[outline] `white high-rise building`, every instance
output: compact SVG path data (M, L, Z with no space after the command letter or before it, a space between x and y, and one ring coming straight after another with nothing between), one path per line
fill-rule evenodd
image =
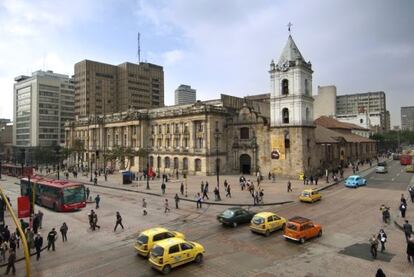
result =
M196 101L196 90L191 88L191 86L181 84L175 91L175 105L190 104L195 103Z
M13 145L17 147L24 147L47 146L63 144L65 140L64 122L74 120L74 85L72 79L66 75L54 73L51 71L40 71L33 72L31 76L19 76L15 78L14 91L14 96L13 119L15 126L13 133Z

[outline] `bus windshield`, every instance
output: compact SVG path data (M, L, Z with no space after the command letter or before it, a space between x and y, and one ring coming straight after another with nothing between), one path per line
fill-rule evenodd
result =
M78 203L81 202L85 201L85 191L84 186L82 186L78 185L80 186L75 186L66 188L64 189L63 198L64 204Z

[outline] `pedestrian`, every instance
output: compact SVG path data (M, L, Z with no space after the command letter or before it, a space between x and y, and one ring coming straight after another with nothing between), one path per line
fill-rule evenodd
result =
M8 226L7 224L4 228L2 235L3 235L3 238L7 243L10 239L10 229L9 231Z
M62 236L62 240L63 242L67 241L67 237L68 227L66 223L64 222L60 228L60 231Z
M11 268L14 275L16 272L15 266L16 256L15 252L11 249L9 251L10 254L9 255L7 267L5 275L9 274L10 270Z
M226 198L227 197L231 198L231 188L229 183L227 186Z
M119 212L117 210L116 215L116 223L114 228L114 232L115 232L119 224L122 228L123 230L124 228L124 227L122 223L122 218Z
M377 255L378 242L377 238L374 233L370 239L369 238L370 246L370 251L373 258L374 259L376 259Z
M224 181L224 185L225 191L228 185L228 183L226 179Z
M6 255L8 248L7 242L6 241L2 241L0 244L0 253L2 260L2 262L5 262L6 260Z
M405 223L403 225L403 229L407 240L409 240L411 238L412 230L412 226L407 219L406 221L405 219Z
M169 204L168 199L165 199L164 206L165 208L164 213L170 212Z
M34 214L33 220L32 222L33 230L35 234L38 232L39 226L39 218L38 214Z
M104 178L106 182L107 180L107 178L108 176L106 171L104 174Z
M385 250L385 244L387 240L387 236L384 230L382 229L380 229L380 231L377 237L377 238L381 244L381 252L384 252Z
M269 182L271 179L271 172L269 170L268 177Z
M29 228L28 227L25 234L27 242L29 249L29 250L34 247L34 232Z
M146 216L147 214L147 203L145 198L143 198L142 201L143 215Z
M39 228L42 229L43 215L44 215L42 211L40 210L38 210L38 214L37 214L39 218Z
M88 215L89 222L90 228L90 229L95 230L94 228L93 221L93 215L94 211L92 209Z
M204 198L202 199L207 198L207 200L209 200L208 191L208 184L206 181L206 184L204 188L203 195L202 197Z
M97 223L98 221L98 217L96 213L94 211L92 215L92 220L93 230L97 229L96 228L100 229L100 227Z
M303 176L303 185L306 185L307 183L307 178L305 174Z
M272 173L272 182L276 182L275 181L276 176L275 173Z
M88 186L86 189L86 201L88 201L89 200L90 190Z
M409 189L410 199L411 197L411 202L414 203L414 186L411 186Z
M97 184L97 180L98 180L96 175L93 180L95 187Z
M100 197L98 193L96 197L95 198L96 208L97 210L100 206L99 205L100 201Z
M386 277L386 276L382 269L380 268L379 268L376 273L375 277Z
M414 263L414 239L408 239L407 242L407 249L406 247L407 259L410 264L411 262Z
M184 195L184 186L183 182L181 182L180 189L180 194L183 195Z
M401 194L400 204L401 203L402 203L406 206L407 206L407 202L404 196L404 194Z
M317 176L315 176L315 185L317 186L318 185L318 181L319 177Z
M52 251L55 251L55 243L57 236L57 231L56 233L55 228L52 228L52 229L48 234L47 238L48 242L47 250L49 251L52 246Z
M200 185L201 193L204 193L204 183L205 182L201 181L201 187Z
M164 180L161 185L162 195L164 195L165 194L166 186L164 182Z
M399 209L401 213L402 218L405 218L406 210L406 205L403 203L401 203Z
M36 251L36 259L38 260L40 259L41 249L43 245L43 239L41 235L39 234L41 233L37 233L35 238L34 243Z
M291 184L290 179L287 184L287 192L292 192Z
M219 201L218 192L218 187L215 187L214 189L215 201ZM204 196L203 194L203 198L204 200Z
M175 203L176 209L180 209L179 208L178 204L180 199L179 198L178 194L175 194L174 200L175 198Z
M390 214L389 210L390 208L386 206L383 203L380 208L381 213L382 211L382 216L383 222L389 224L390 222Z
M202 208L202 196L199 194L201 193L197 193L196 199L197 209L200 208Z
M11 238L10 236L9 244L10 248L14 250L15 252L16 248L16 237L15 233L12 233Z

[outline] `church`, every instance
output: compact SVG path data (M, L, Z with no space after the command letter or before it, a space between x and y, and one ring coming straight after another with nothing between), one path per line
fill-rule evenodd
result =
M358 125L340 122L332 118L325 117L314 120L312 89L312 64L304 59L290 34L278 60L270 62L270 94L251 96L241 98L222 94L220 99L201 101L191 104L149 109L131 109L124 112L79 118L75 121L65 123L66 147L73 150L68 162L69 166L100 168L126 169L141 171L149 167L157 174L169 174L173 176L177 174L202 175L227 174L263 174L274 173L279 176L297 177L301 174L319 174L340 165L346 165L353 161L370 159L376 156L376 142L356 134L363 131Z

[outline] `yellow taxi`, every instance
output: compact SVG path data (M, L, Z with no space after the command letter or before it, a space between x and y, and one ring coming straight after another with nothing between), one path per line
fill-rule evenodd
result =
M321 200L322 196L321 195L318 191L311 189L304 189L299 197L299 200L303 202L308 202L312 203L316 201Z
M177 232L173 231L169 231L168 229L160 227L156 227L158 228L154 228L148 229L140 233L137 239L136 238L135 246L134 246L138 254L144 256L144 257L148 257L150 249L151 249L155 242L158 242L166 239L173 238L178 238L185 239L185 238L184 234Z
M405 169L406 172L409 172L414 173L414 165L407 165Z
M153 268L165 274L168 274L172 268L194 261L199 264L202 263L205 250L201 244L194 242L187 241L183 239L179 238L172 238L164 240L155 243L150 252L149 262Z
M284 228L286 223L286 219L282 217L280 217L274 213L270 212L261 212L259 213L258 213L252 218L250 226L249 226L251 231L255 233L259 233L264 234L267 236L269 236L271 232L281 229L282 231Z

